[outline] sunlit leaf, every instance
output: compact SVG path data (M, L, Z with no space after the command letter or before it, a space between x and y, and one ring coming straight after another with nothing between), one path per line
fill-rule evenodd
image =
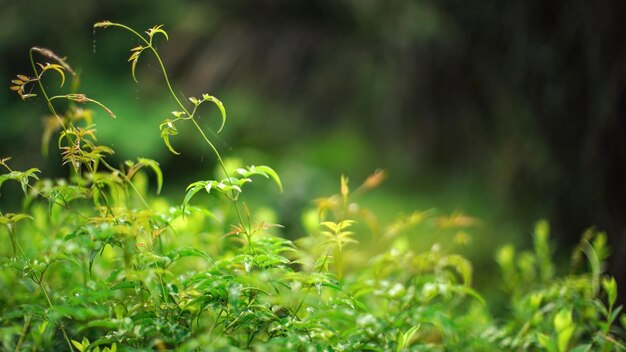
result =
M481 303L481 305L485 306L487 305L483 297L476 291L470 287L469 286L461 285L452 285L448 287L450 291L466 294L475 299L479 302Z
M173 154L180 155L180 153L175 150L171 145L169 139L170 134L168 133L162 133L161 136L165 143L167 147Z
M262 165L260 166L251 166L248 168L248 172L252 174L259 174L264 176L268 178L272 178L279 188L281 192L283 191L283 187L280 178L276 172L271 168L268 166Z
M38 63L38 64L42 70L42 73L46 71L51 69L54 70L60 74L61 78L61 82L60 86L62 87L64 85L65 79L64 67L58 64L53 64L47 63L44 65Z
M59 192L55 190L54 190L50 193L49 200L49 216L53 216L52 215L53 208L56 203L57 196L59 195Z
M190 247L182 247L174 250L166 255L169 257L174 261L175 261L181 258L188 257L198 257L206 259L212 262L212 258L208 254L201 250L196 248Z
M602 284L604 289L607 294L607 298L608 302L611 307L615 304L617 297L617 284L614 278L610 277L611 278L605 278L602 280Z
M78 351L83 352L85 348L81 343L75 340L71 340L71 341L74 346Z
M180 153L175 150L171 145L170 143L169 136L178 134L178 131L172 121L168 119L167 119L160 125L161 133L161 137L169 150L174 154L176 155L180 155Z
M14 224L20 221L26 219L33 220L35 219L31 216L26 214L20 213L15 214L11 213L9 213L2 215L0 212L0 223L3 224L7 224L11 223Z
M136 66L138 61L139 55L137 55L133 60L132 58L131 67L131 74L133 79L137 84L138 82L138 81L135 74Z
M152 40L152 38L155 34L160 33L167 39L165 40L169 40L168 33L167 35L166 31L161 28L164 25L158 25L151 28L146 32L150 37Z
M105 28L113 24L112 22L107 20L108 21L103 21L97 22L92 26L95 28Z
M340 192L343 198L346 200L349 194L349 187L348 185L349 181L347 176L343 175L341 175L340 190Z
M35 174L40 173L40 170L36 168L32 168L24 172L18 171L13 171L8 174L0 175L0 188L2 184L8 180L13 180L19 182L25 195L27 192L27 187L29 183L30 178L37 180L40 178Z
M163 174L158 163L155 160L143 158L138 158L138 162L151 168L154 172L157 178L157 194L160 194L162 188L163 182Z
M567 351L568 345L575 328L573 324L572 318L572 314L571 310L563 309L558 312L554 318L554 325L557 332L557 344L559 352L563 352Z
M212 102L219 108L221 115L222 119L220 127L217 132L217 134L221 132L226 122L226 111L224 106L222 102L215 97L207 94L203 94L203 101L208 101Z
M465 258L459 255L448 255L441 260L440 265L445 266L449 266L455 269L461 276L463 280L463 284L467 286L471 285L472 277L472 266L470 262Z
M205 189L205 184L202 182L195 182L197 183L193 183L187 187L187 192L184 199L182 204L183 214L185 209L190 201L197 193L203 189Z
M410 328L404 333L399 333L399 337L397 342L396 351L397 352L403 351L409 344L409 343L415 334L418 330L420 326L418 325Z

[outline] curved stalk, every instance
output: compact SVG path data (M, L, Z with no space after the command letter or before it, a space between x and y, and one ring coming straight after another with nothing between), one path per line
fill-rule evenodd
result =
M59 116L51 102L51 99L49 98L41 80L41 73L39 73L37 69L34 61L33 52L35 51L35 47L31 47L29 51L29 57L30 61L35 77L38 77L37 82L49 108L53 114L59 121L64 131L66 127L61 117Z
M208 138L194 117L196 109L190 114L189 109L186 108L173 89L164 64L158 52L154 47L151 40L148 40L135 30L122 24L110 22L101 22L94 25L94 27L105 27L112 26L121 28L126 30L133 34L145 44L145 49L149 49L154 55L158 62L170 95L176 102L182 111L186 114L200 134L203 139L215 155L222 170L231 184L233 184L228 171L221 156L221 155L215 146ZM239 204L235 196L234 190L232 192L232 197L229 197L233 203L237 216L245 231L245 235L249 241L252 233L250 225L246 226L239 208Z

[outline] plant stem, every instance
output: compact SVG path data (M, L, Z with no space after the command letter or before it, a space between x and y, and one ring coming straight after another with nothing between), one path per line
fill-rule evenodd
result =
M37 69L34 61L33 52L35 49L33 46L29 51L29 57L31 65L36 77L38 77L37 82L44 97L45 98L49 108L53 114L59 121L64 131L66 127L62 119L55 110L50 98L49 98L45 89L42 83L40 74Z
M219 312L212 325L208 333L209 337L211 335L213 330L214 330L217 325L222 314L224 310L224 308L222 307Z
M166 84L169 92L178 105L192 121L195 127L199 132L204 140L209 146L218 159L218 163L225 174L227 179L232 186L233 184L228 171L219 152L212 142L208 138L194 117L195 111L191 115L189 111L183 104L173 89L164 64L158 52L154 47L151 42L136 31L129 27L118 23L108 22L105 26L113 26L125 29L133 34L137 37L151 50L158 62ZM231 199L234 205L238 219L244 227L245 233L247 236L251 236L251 229L246 227L236 198L235 197L235 192L233 189Z
M15 352L19 352L24 341L26 335L30 326L31 321L32 317L32 314L28 314L25 318L25 320L23 328L17 343L16 345Z
M51 300L47 291L43 285L42 280L43 282L43 272L39 278L31 278L38 286L42 291L51 309L54 309L54 306ZM61 330L65 340L69 347L72 352L74 351L74 349L63 325L60 321L58 324ZM21 254L23 259L26 259L25 253L16 238L15 242ZM31 265L30 262L27 261L29 267L34 275L35 271Z

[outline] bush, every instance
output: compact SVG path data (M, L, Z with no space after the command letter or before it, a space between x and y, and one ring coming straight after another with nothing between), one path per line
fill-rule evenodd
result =
M51 95L41 82L51 72L60 76L63 87L66 75L74 72L67 62L48 49L31 48L30 55L34 75L18 75L11 87L23 100L34 98L31 87L37 88L53 114L44 133L44 144L57 132L62 161L71 175L63 180L39 179L40 170L13 171L6 157L0 163L8 172L0 176L0 187L7 181L18 181L25 196L21 213L0 213L1 235L9 238L12 245L1 250L0 335L3 350L133 351L138 350L296 350L300 351L343 350L540 350L557 351L623 350L625 319L616 303L617 283L602 273L602 265L608 254L605 235L592 230L585 233L572 258L571 274L557 278L549 244L549 226L543 220L535 226L534 250L517 255L514 246L499 249L496 259L504 275L504 288L511 297L510 316L494 319L488 311L488 302L472 288L472 263L441 243L422 253L414 250L412 235L418 225L433 231L454 231L458 242L468 240L464 228L474 226L478 220L461 214L439 215L432 211L413 212L389 224L380 224L374 212L358 205L358 198L384 181L384 171L376 171L357 188L352 188L347 177L341 176L338 194L315 200L315 207L302 215L307 235L294 241L287 240L271 209L253 211L243 200L244 186L268 178L282 191L280 175L268 165L244 166L223 158L198 123L196 111L208 101L219 109L220 131L226 121L226 111L219 99L207 94L189 98L188 106L172 91L166 69L152 41L159 37L169 38L161 26L152 27L143 35L126 26L106 21L94 24L96 28L120 27L138 38L141 44L130 51L132 77L141 54L152 53L160 64L167 88L179 107L160 126L162 140L173 154L178 154L170 138L178 134L178 125L189 122L212 150L219 166L215 178L190 183L180 204L158 196L164 179L157 161L139 157L116 168L105 160L114 150L97 143L92 111L82 107L88 103L116 117L104 104L81 93ZM148 192L149 173L154 174L156 196ZM35 64L35 53L52 62ZM63 100L68 104L65 113L56 112Z

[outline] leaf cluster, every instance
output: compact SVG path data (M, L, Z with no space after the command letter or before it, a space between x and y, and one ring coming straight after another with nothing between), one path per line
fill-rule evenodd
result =
M114 149L97 143L92 111L79 108L75 104L93 103L110 112L104 105L79 92L50 96L43 85L38 85L55 122L45 125L44 142L58 132L58 148L69 175L61 180L41 179L37 168L15 172L4 158L0 163L7 171L0 176L0 187L8 181L18 182L24 193L23 209L17 213L0 213L0 237L9 237L13 248L0 248L0 287L12 288L0 290L0 343L3 350L137 351L142 350L200 351L205 350L375 351L492 350L607 351L624 350L626 320L617 301L617 282L602 272L608 253L605 234L592 230L585 233L572 258L572 272L560 276L552 258L548 222L539 221L535 229L533 250L520 253L511 245L501 248L495 257L503 272L503 287L510 296L510 316L494 319L489 312L490 301L472 287L475 272L470 261L455 251L456 244L466 245L481 221L458 212L442 216L434 210L416 211L385 225L374 212L359 205L359 198L379 185L386 175L378 170L352 191L347 177L341 176L337 194L317 199L303 215L304 235L297 236L246 204L244 186L260 175L284 190L278 172L266 165L230 169L197 123L197 109L203 102L211 102L220 109L222 130L227 116L220 100L207 94L187 99L193 106L189 110L173 92L153 39L157 33L169 39L162 26L152 27L143 35L124 25L106 21L95 24L96 28L119 27L138 37L142 44L131 50L131 70L133 77L139 57L148 49L159 61L168 88L178 105L172 116L160 125L162 139L175 155L168 137L178 133L175 123L191 122L212 149L225 178L193 181L177 201L160 196L165 177L157 161L140 157L115 167L106 160ZM23 99L33 97L23 86L40 81L44 73L52 70L64 77L70 66L50 50L38 48L34 51L58 63L33 66L33 78L21 74L11 87ZM415 228L424 224L435 234L445 230L455 233L455 243L437 244L426 250L417 250ZM156 192L149 192L147 170L156 176ZM207 202L194 197L201 192L219 196ZM57 100L67 103L63 115L59 104Z

